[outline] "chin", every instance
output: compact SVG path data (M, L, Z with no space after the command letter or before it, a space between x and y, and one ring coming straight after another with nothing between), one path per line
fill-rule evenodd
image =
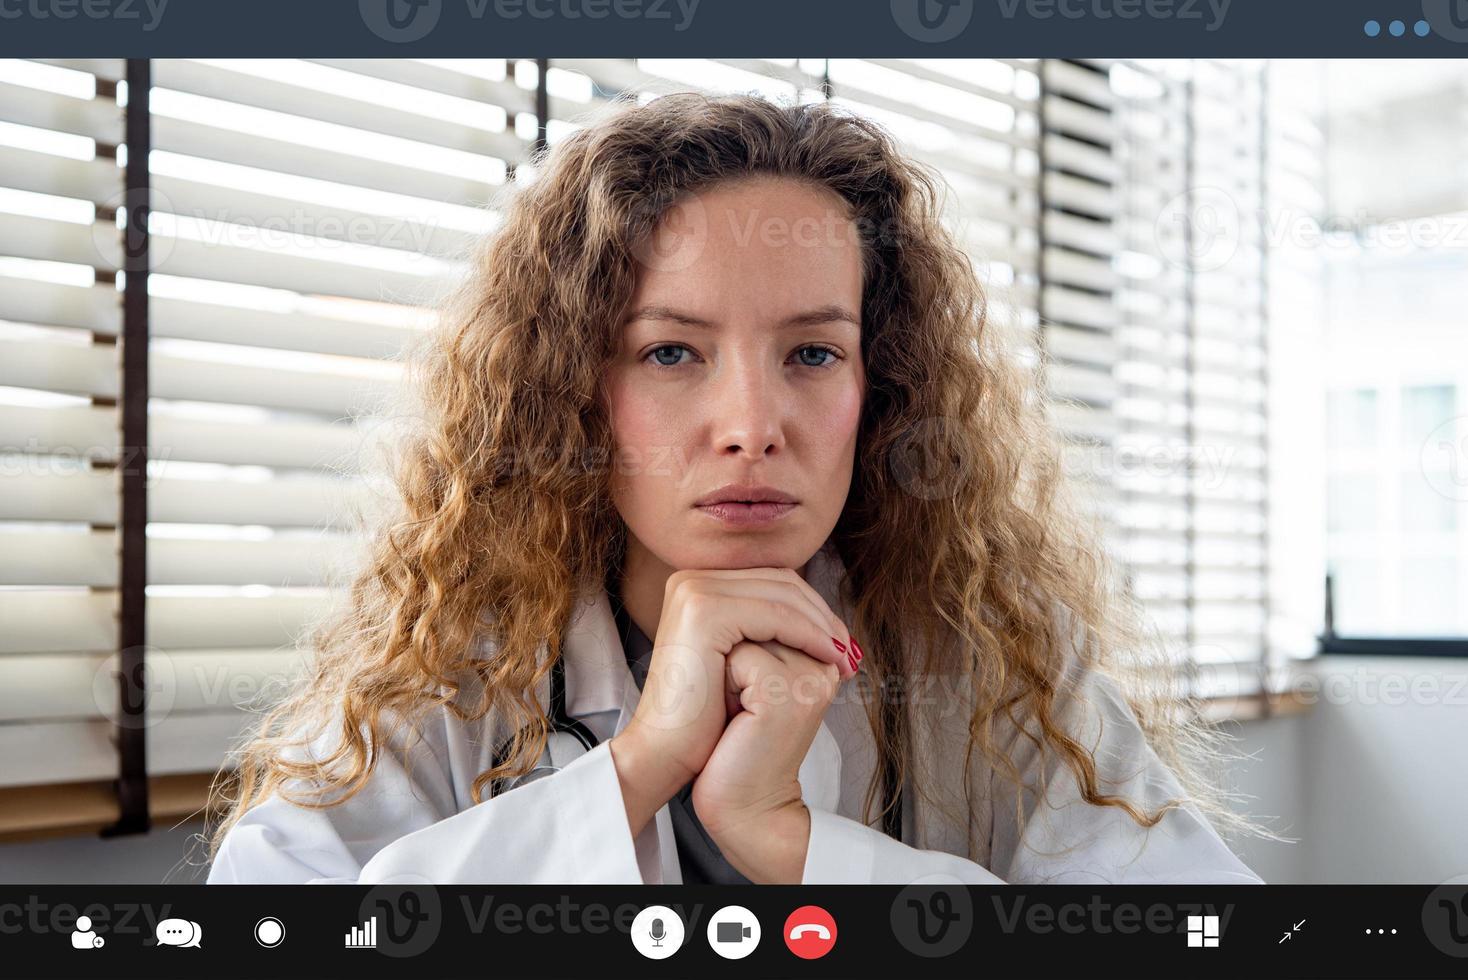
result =
M788 534L777 535L745 532L741 533L729 533L700 541L699 546L691 549L678 549L688 561L676 566L682 568L729 569L764 567L786 567L798 569L821 547L819 542L808 546L802 541L798 543Z

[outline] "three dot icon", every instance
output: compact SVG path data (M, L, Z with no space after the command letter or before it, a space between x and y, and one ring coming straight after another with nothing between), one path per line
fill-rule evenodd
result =
M1375 930L1378 935L1383 935L1389 933L1386 929L1379 928ZM1371 935L1373 931L1371 928L1365 928L1365 935ZM1392 935L1396 935L1398 931L1396 928L1392 928L1388 931Z
M1408 28L1406 23L1401 20L1392 20L1386 26L1385 31L1394 37L1403 37L1407 32ZM1426 19L1418 19L1411 26L1412 33L1419 37L1426 37L1431 31L1431 26ZM1365 21L1364 32L1368 37L1379 37L1383 31L1383 25L1375 19Z

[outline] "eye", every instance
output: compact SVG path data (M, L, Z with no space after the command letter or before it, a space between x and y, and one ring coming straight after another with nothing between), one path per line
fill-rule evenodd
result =
M836 349L822 344L803 345L797 352L801 366L820 369L832 367L843 358ZM681 362L679 355L683 352L692 352L686 347L679 344L665 344L650 350L643 360L651 358L655 366L666 368L679 367Z
M802 358L801 362L802 366L817 368L826 368L833 367L841 358L839 352L834 348L819 344L805 346L799 349L798 353ZM813 364L803 359L809 352L813 352L817 355L829 355L830 359Z
M680 365L677 360L669 361L664 361L660 355L666 352L680 352L689 350L682 345L674 344L666 344L653 349L647 356L655 359L655 365L662 367L675 367Z

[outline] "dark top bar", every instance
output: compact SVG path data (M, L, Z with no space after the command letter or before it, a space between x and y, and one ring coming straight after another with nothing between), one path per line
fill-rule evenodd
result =
M594 57L631 56L727 57L814 52L827 57L1019 57L1462 57L1468 54L1468 0L971 0L532 0L194 0L0 0L0 55L29 57L354 56Z

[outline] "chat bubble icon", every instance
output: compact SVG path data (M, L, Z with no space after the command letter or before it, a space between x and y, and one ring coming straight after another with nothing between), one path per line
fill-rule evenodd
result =
M170 918L158 922L155 939L159 946L168 946L201 948L202 929L197 923L179 918Z

